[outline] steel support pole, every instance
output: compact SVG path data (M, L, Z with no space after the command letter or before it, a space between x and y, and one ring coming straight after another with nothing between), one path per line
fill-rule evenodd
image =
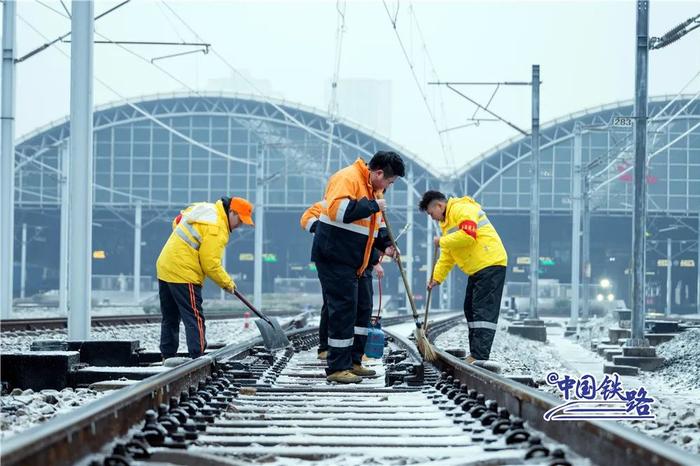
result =
M264 230L264 201L265 161L265 148L259 152L259 158L257 168L257 177L255 215L254 250L254 304L258 309L262 308L263 270L263 252Z
M23 222L22 226L21 243L21 260L20 293L20 298L25 298L26 281L27 263L26 257L27 249L27 224Z
M540 73L539 65L532 65L532 118L531 141L531 195L530 218L530 282L529 319L533 320L538 319L538 282L539 260L539 223L540 219L539 184L539 127Z
M134 255L133 264L134 268L133 273L133 292L134 302L138 305L141 299L140 292L141 264L141 248L142 226L142 202L138 199L136 202L134 224Z
M671 238L667 238L667 263L666 286L666 304L665 315L668 316L671 314L672 302L672 242Z
M572 276L571 283L571 305L570 326L577 326L578 322L580 301L579 297L581 266L580 239L581 239L581 216L582 190L581 175L582 147L581 142L582 134L580 126L577 124L574 129L574 150L572 188L572 219L571 272Z
M582 244L582 260L583 264L582 279L582 297L581 316L583 320L587 320L590 315L590 292L591 272L590 249L590 238L591 234L590 229L590 187L588 177L584 175L582 180L584 185L583 194Z
M68 337L72 340L84 340L89 338L90 332L92 244L92 229L93 159L92 155L93 127L93 48L94 22L94 5L92 0L73 0L71 21L72 27L71 55L70 136L71 161L70 165L71 245L69 253L69 295L70 311L68 315Z
M16 42L16 0L5 0L3 5L2 58L2 80L0 117L1 121L0 146L0 239L0 305L0 317L9 318L12 310L13 298L14 232L14 165L15 157L14 153L15 125L15 64Z
M696 293L696 313L700 313L700 209L698 212L698 243L697 245L698 253L696 261L697 280Z
M408 174L408 185L406 188L406 220L408 227L406 235L406 256L408 259L406 266L407 279L412 291L415 289L413 278L414 266L414 212L414 202L413 193L411 189L413 185L413 172L411 168ZM406 309L410 311L410 303L406 292Z
M635 102L634 106L635 120L634 128L635 132L634 199L633 230L632 279L633 300L632 307L631 337L626 344L632 347L648 346L648 342L644 337L645 299L645 236L646 214L646 185L645 180L647 156L647 148L648 50L649 2L645 0L637 0L636 37Z
M61 188L60 196L61 200L60 213L60 239L59 262L59 312L66 315L68 311L68 270L69 230L69 218L70 214L69 209L69 149L69 144L65 141L59 149L61 160L61 174L60 178Z

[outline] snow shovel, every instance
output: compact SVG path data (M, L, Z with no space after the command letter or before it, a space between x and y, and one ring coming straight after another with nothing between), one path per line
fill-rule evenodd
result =
M277 319L273 317L269 317L256 309L238 290L234 289L233 294L247 307L261 319L254 321L263 339L265 347L270 351L285 348L290 345L290 343L285 333L282 329Z

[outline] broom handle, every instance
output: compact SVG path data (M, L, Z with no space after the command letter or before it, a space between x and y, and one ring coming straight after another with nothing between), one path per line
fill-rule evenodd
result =
M427 293L425 312L423 324L423 331L425 332L427 329L428 317L430 306L431 296L432 292L432 288L430 288ZM433 261L432 265L430 281L432 282L434 278L434 272L437 261L438 250L438 246L436 244L434 250Z
M418 322L419 318L418 312L416 307L410 285L406 276L400 256L401 255L397 255L396 261L408 296L413 315L415 321ZM383 212L383 216L384 220L390 240L395 249L398 251L394 236L387 217L386 212Z

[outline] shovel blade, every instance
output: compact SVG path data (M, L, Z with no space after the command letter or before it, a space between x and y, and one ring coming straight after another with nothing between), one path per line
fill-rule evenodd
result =
M277 350L285 348L290 345L290 343L284 331L281 327L277 319L273 317L269 317L271 324L261 319L257 319L255 323L263 339L266 349L271 350Z

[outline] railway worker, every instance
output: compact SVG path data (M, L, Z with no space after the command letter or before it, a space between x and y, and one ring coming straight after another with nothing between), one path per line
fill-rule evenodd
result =
M322 304L319 328L319 343L317 355L319 359L323 360L327 359L328 353L328 326L327 328L328 314L325 296L322 292L323 305ZM301 228L312 234L314 234L316 230L318 220L321 214L322 206L322 202L317 202L308 208L302 215L300 220Z
M434 238L435 245L440 247L440 255L435 267L433 280L427 285L430 290L444 281L455 264L468 276L468 281L464 303L464 311L469 330L469 339L470 353L466 359L470 364L477 360L488 360L496 330L506 272L507 253L496 230L478 203L470 197L448 198L439 191L426 191L418 207L439 223L443 236Z
M236 285L233 280L223 267L221 260L231 232L244 224L253 225L252 215L253 205L245 199L223 197L214 203L194 203L181 212L174 220L172 225L173 229L158 258L156 263L161 311L162 315L160 349L163 359L176 356L179 344L179 329L180 319L184 324L189 357L194 358L201 356L207 346L205 330L205 319L202 307L202 285L207 276L228 293L233 293Z
M367 322L355 329L356 333L357 345L353 344L353 352L362 349L362 353L358 357L362 359L367 336L367 330L369 326L373 303L372 270L376 273L379 279L383 278L384 270L380 263L380 254L373 248L370 263L373 268L368 267L358 282L358 322ZM319 327L319 336L318 359L326 360L328 356L328 310L324 294ZM314 235L322 209L322 202L317 202L308 208L302 215L300 222L302 228ZM357 355L353 353L353 360L357 360Z
M366 293L359 293L361 280L372 259L374 248L394 258L398 254L381 228L381 212L386 209L386 202L381 194L399 177L405 174L404 163L400 156L393 152L379 151L367 163L359 157L355 162L332 175L326 187L320 216L315 231L311 259L315 263L328 309L329 352L327 362L327 380L342 383L360 383L363 376L372 376L375 372L363 367L361 363L364 348L362 336L366 335L368 323L357 309L361 306L367 306L359 301L367 298ZM371 313L371 298L369 306Z

